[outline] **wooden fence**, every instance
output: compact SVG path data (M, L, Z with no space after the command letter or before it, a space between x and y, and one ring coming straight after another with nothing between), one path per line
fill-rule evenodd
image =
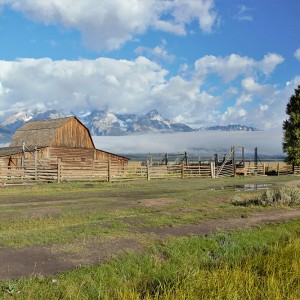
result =
M145 165L135 162L131 162L125 166L119 165L113 161L102 160L100 161L94 161L93 164L87 164L83 162L69 163L60 161L54 165L27 165L22 168L18 167L0 167L0 184L20 183L36 181L52 181L56 182L65 181L106 181L111 182L131 180L145 180L169 178L212 178L241 175L248 176L266 175L266 168L264 164L257 166L248 164L242 168L232 164L225 164L221 166L216 166L214 162L203 164L193 164L187 165L183 164L161 165ZM284 175L293 174L292 166L286 165L278 165L277 169L274 175ZM300 167L295 167L294 172L300 175Z

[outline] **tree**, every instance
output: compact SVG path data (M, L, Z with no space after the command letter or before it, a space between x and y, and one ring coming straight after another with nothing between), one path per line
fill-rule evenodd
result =
M288 164L296 165L300 165L300 84L296 90L295 88L295 93L291 96L289 101L286 107L286 114L290 117L283 122L283 152L288 154L285 160Z

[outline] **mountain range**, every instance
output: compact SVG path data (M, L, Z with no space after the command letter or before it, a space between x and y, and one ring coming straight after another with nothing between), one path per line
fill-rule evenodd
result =
M106 110L98 110L76 116L90 131L93 136L113 136L139 134L154 133L190 132L200 130L236 131L256 131L256 128L243 125L212 126L195 129L185 124L175 122L165 118L156 110L154 109L145 114L116 114ZM44 112L40 111L25 111L14 114L5 119L0 125L0 136L1 140L10 140L12 135L29 120L39 120L60 118L74 115L72 112L68 113L55 110L49 110Z

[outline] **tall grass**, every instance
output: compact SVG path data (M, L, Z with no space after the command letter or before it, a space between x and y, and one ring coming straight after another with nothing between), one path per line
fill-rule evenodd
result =
M48 277L38 276L20 279L16 281L5 281L1 283L0 297L7 299L165 299L182 299L300 299L300 221L294 221L289 223L227 233L221 233L205 237L195 237L173 238L167 241L161 241L143 254L128 253L107 263L96 266L79 268L72 271Z

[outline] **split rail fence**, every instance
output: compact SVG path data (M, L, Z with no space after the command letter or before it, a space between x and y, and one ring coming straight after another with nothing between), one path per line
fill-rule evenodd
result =
M232 164L225 164L221 166L216 166L214 162L206 164L193 164L187 165L183 164L157 165L143 164L135 162L131 162L125 166L121 166L111 161L104 160L100 161L95 161L90 165L78 162L76 165L60 161L54 165L27 165L23 167L0 167L0 184L18 183L22 183L35 180L36 181L58 182L65 181L106 181L111 182L133 180L144 180L170 178L213 178L231 176L236 176L236 174L241 174L245 176L257 176L266 174L266 169L265 165L246 165L242 168ZM278 163L277 175L282 175L293 174L292 166L280 166ZM300 174L300 167L296 167L293 172Z

